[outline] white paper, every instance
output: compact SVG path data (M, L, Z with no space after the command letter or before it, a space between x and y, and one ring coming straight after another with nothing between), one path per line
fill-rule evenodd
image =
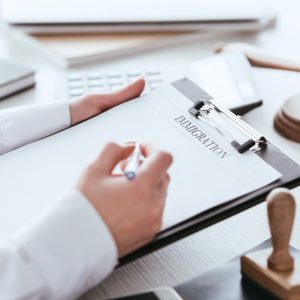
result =
M57 134L2 156L0 160L0 178L1 196L0 201L2 225L0 229L0 240L7 237L11 233L16 230L41 210L66 188L75 184L84 168L94 159L105 144L109 141L122 142L132 139L154 144L173 153L174 162L170 170L171 180L163 221L163 229L196 215L214 206L255 190L272 182L279 178L280 174L255 154L250 151L240 154L214 130L206 125L194 120L186 110L193 104L172 86L168 85L152 93L112 109L101 115L81 124ZM202 130L209 139L205 144L187 131L185 121L189 121ZM208 145L213 140L216 144Z
M251 151L241 154L236 151L223 137L210 126L193 118L187 111L192 106L191 102L175 89L170 87L165 87L151 95L145 97L146 101L156 110L160 117L161 121L153 119L151 123L154 129L155 123L162 124L166 122L164 133L168 138L163 138L158 142L174 154L175 161L171 173L172 183L170 187L169 196L165 210L163 226L166 228L189 218L210 208L260 188L274 181L280 177L280 173ZM174 125L177 130L173 129Z

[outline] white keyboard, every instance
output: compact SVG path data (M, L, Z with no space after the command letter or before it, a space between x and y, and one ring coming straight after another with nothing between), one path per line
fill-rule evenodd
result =
M67 81L68 85L68 93L70 100L81 96L87 93L105 93L122 88L135 80L143 75L146 81L146 85L144 93L152 90L156 88L166 81L165 80L162 71L158 69L150 69L148 70L135 70L122 72L118 71L113 71L99 72L95 71L91 72L86 71L78 73L71 73L68 77Z

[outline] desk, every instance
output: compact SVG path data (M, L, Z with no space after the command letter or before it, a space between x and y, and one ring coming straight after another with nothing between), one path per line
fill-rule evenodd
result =
M226 261L261 242L269 237L264 203L240 214L166 247L117 270L103 283L98 287L85 295L83 299L99 299L138 291L156 286L177 284L194 276L201 272ZM292 0L278 1L270 1L270 5L280 12L277 28L257 34L242 34L220 35L199 40L193 43L167 48L138 55L91 66L88 68L144 68L163 65L170 70L170 78L176 79L181 76L192 61L211 54L212 45L218 41L241 41L255 43L275 52L300 61L300 43L298 43L298 33L299 23L297 14L300 10L300 3ZM245 118L247 122L266 135L271 142L300 164L300 146L281 137L274 130L272 124L273 116L286 97L300 90L300 74L289 72L278 72L256 69L254 73L256 84L264 100L264 105L248 114ZM59 83L60 79L64 79L66 71L54 65L41 54L26 43L12 39L8 40L2 37L0 41L0 56L21 62L25 62L37 70L37 88L28 91L0 102L0 108L9 107L24 104L51 101L63 94L63 88ZM300 226L296 227L292 241L293 246L300 248Z

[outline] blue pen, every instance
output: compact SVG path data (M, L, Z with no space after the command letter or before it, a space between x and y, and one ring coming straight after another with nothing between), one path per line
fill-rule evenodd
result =
M128 159L124 172L124 173L128 180L133 180L136 176L137 170L139 166L141 155L141 149L140 144L141 143L137 142L133 151L133 152Z

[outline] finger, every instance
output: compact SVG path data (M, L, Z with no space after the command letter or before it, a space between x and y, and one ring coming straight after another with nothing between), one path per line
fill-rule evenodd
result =
M154 145L149 143L142 143L144 144L140 144L141 149L141 153L143 156L143 158L145 158L152 155L156 152L157 152L161 151ZM160 152L166 152L164 151L160 150L162 151Z
M149 156L152 153L158 149L154 146L154 145L146 143L140 143L140 147L142 156L145 157ZM129 140L125 142L124 145L131 145L135 146L138 141L136 140Z
M144 162L145 158L155 151L155 147L153 145L149 144L140 144L141 154L141 158L139 162L139 166L140 165ZM120 166L121 170L125 170L128 159L125 159L120 162ZM126 145L130 145L134 147L136 145L137 141L128 141L124 144Z
M94 97L99 97L99 101L101 102L101 110L102 112L120 104L135 98L139 96L143 92L145 85L145 79L141 78L124 88L118 91L108 94L98 95Z
M141 165L144 160L145 155L146 151L146 146L141 144L140 145L141 153L140 162L139 160L139 165ZM128 146L132 146L134 150L134 148L138 142L139 141L135 141L131 140L130 141L126 141L124 145ZM121 170L124 171L126 167L128 160L129 159L125 159L121 161L119 165L120 165Z
M166 175L159 185L158 187L158 191L163 202L163 206L164 208L165 204L168 188L170 183L170 178L169 174L166 174Z
M106 175L111 174L111 173L114 169L118 163L126 158L131 154L133 150L133 146L132 145L122 146L119 145L114 143L108 143L101 152L99 156L96 161L96 166L97 164L98 169L101 173Z
M168 173L167 173L159 183L157 187L157 191L160 196L165 197L167 192L168 187L170 182L170 177Z
M123 160L119 163L120 167L120 169L124 172L127 165L128 159L125 159ZM142 158L139 162L139 167L143 162L144 161Z
M158 151L153 145L149 144L140 144L141 153L141 157L139 163L140 166L145 160L145 158L156 151ZM120 169L124 171L126 167L128 159L126 158L120 162ZM134 148L137 142L138 141L128 141L124 144L127 146L131 146Z
M149 152L149 148L147 148L146 151L146 155L148 154L140 168L139 173L141 176L145 176L146 177L153 182L153 183L158 184L164 176L165 176L168 169L172 163L173 159L170 153L163 151L155 150L151 150L151 152Z
M157 192L157 198L159 202L160 212L160 218L162 219L164 211L166 200L168 185L169 187L170 178L168 174L166 174L166 175L163 179L159 184L159 186Z

